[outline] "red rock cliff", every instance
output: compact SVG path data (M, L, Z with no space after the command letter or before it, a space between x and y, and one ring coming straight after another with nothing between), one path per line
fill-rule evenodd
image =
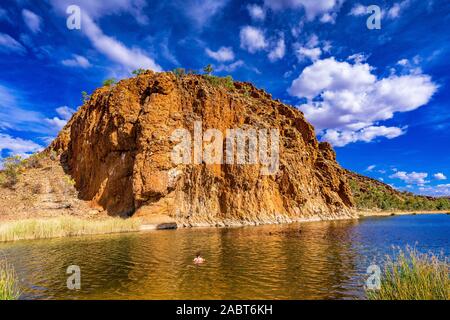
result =
M292 107L271 99L270 95L246 83L235 82L233 87L222 85L199 75L186 75L178 78L172 73L154 73L149 71L134 78L121 81L116 85L97 89L64 128L50 148L62 153L66 168L76 182L80 197L103 207L111 215L142 215L163 214L171 216L183 225L222 225L296 221L304 218L333 219L353 216L353 200L343 171L336 162L334 152L329 144L317 142L313 128L305 119L301 112ZM178 128L184 128L192 132L196 121L201 121L204 131L212 127L222 132L234 128L275 128L279 130L279 169L275 175L262 175L259 164L246 165L232 164L175 164L170 157L176 142L171 141L171 134Z

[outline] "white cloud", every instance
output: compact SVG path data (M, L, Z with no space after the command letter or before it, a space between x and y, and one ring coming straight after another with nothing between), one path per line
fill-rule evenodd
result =
M31 110L37 108L35 103L28 101L26 94L0 84L0 129L7 130L12 130L26 132L31 132L49 135L53 135L57 133L61 127L62 121L67 121L64 119L72 109L65 107L61 107L56 110L59 116L63 117L63 120L56 117L52 119L48 118L40 112Z
M0 52L13 52L21 54L23 54L27 51L23 45L7 34L3 33L0 33Z
M100 52L106 55L110 59L120 64L125 67L136 69L139 68L150 69L154 71L162 71L161 67L151 58L145 55L140 49L136 48L129 49L123 44L114 38L105 35L101 29L95 24L89 16L85 14L82 20L83 25L82 30L89 39L94 47Z
M15 138L11 136L6 134L0 133L0 155L4 150L8 151L9 155L13 155L31 153L39 151L43 149L40 145L30 140L26 140L21 138Z
M251 53L254 53L260 50L265 49L268 45L264 33L261 29L255 27L249 26L244 26L240 31L240 44L241 48L246 50Z
M45 121L48 124L52 126L56 127L56 129L60 130L66 125L67 121L68 120L64 120L57 117L52 117L54 118L46 118Z
M401 2L394 3L392 7L388 8L381 8L381 18L387 17L389 19L395 19L399 17L401 13L401 11L408 7L410 4L410 0L405 0ZM363 16L373 12L368 12L368 7L358 3L354 5L349 13L349 15L356 16Z
M402 171L399 171L389 176L389 178L394 179L399 179L405 182L406 184L411 185L423 185L429 181L424 180L428 177L427 173L420 172L416 172L414 171L410 173Z
M217 51L213 51L208 48L207 47L205 51L208 56L216 60L216 61L223 62L230 61L234 60L234 53L231 47L220 47Z
M397 64L402 65L400 66L405 66L409 64L409 60L407 59L402 59L398 61Z
M370 171L368 172L373 171L373 169L377 166L375 165L371 165L367 167L365 171Z
M432 186L423 186L419 188L419 191L423 194L431 196L435 196L440 197L438 196L449 197L450 195L450 184L438 184L440 185Z
M258 5L254 4L249 4L247 7L247 9L251 18L256 21L264 21L266 16L266 13L264 8Z
M39 112L28 110L31 108L24 108L23 105L29 105L21 96L21 94L7 87L0 84L0 129L13 129L21 131L39 131L44 130L43 125L43 116Z
M67 106L63 106L56 108L56 110L55 110L60 117L65 120L69 120L76 111L76 110Z
M352 61L359 64L362 63L364 63L367 59L368 57L362 53L355 53L347 58L348 61Z
M264 5L275 11L279 10L290 9L297 9L304 8L306 16L308 20L311 20L318 16L338 11L340 7L344 0L265 0Z
M380 137L384 137L390 139L398 137L406 133L403 128L394 127L378 126L369 126L358 130L340 130L330 129L326 130L322 136L322 140L329 142L336 147L342 147L348 144L353 143L360 141L365 142L371 142L375 139Z
M82 10L82 15L86 14L92 18L96 19L103 16L121 13L123 12L131 14L139 24L148 24L148 18L143 14L146 5L146 1L140 0L117 0L103 1L81 0L49 0L52 4L59 12L65 16L67 7L71 5L78 5Z
M354 5L349 13L349 15L358 16L360 16L368 14L367 6L365 6L361 4L358 4Z
M437 180L445 180L448 178L442 173L437 173L432 176Z
M405 1L394 3L394 4L387 12L387 16L392 19L398 18L400 15L402 10L403 10L410 5L410 0L403 0Z
M79 5L82 9L81 31L88 37L94 47L113 61L128 69L146 68L156 71L162 71L161 67L151 58L146 55L140 48L128 48L120 41L112 37L105 35L94 20L102 16L107 15L123 13L128 13L132 15L138 23L143 24L148 23L148 19L143 13L146 2L142 0L125 0L103 1L81 0L49 0L60 14L66 17L66 10L69 5Z
M335 146L343 146L349 143L359 141L369 142L378 137L382 136L392 139L405 133L405 128L379 126L378 122L393 118L394 113L412 111L428 103L437 88L428 75L418 74L413 74L398 76L394 74L380 80L372 73L373 68L366 63L360 63L338 62L333 57L317 61L304 69L298 78L294 80L288 91L291 95L301 98L306 98L307 102L299 106L307 118L316 128L325 140L332 142Z
M243 60L238 60L228 65L222 64L221 64L215 68L215 71L219 72L224 71L228 72L232 72L236 70L238 68L245 65Z
M76 55L74 54L72 59L66 59L61 61L62 64L66 66L72 67L76 67L87 68L91 66L90 62L85 57L78 55Z
M295 54L297 58L300 62L308 59L314 62L319 59L323 52L329 51L331 48L331 44L327 41L323 41L324 46L323 51L320 47L321 42L316 34L312 34L306 42L305 44L294 43L293 46Z
M202 27L209 22L210 19L215 15L221 12L221 11L227 4L229 0L180 0L177 8L182 8L190 18L196 22L198 26Z
M337 16L337 13L335 12L333 13L327 13L323 14L321 18L320 17L320 22L325 23L329 23L334 24L336 20Z
M55 109L56 113L60 116L59 117L47 118L46 117L45 122L51 125L56 127L59 131L60 130L65 126L67 122L72 116L72 115L75 111L75 110L69 107L65 106L62 106Z
M285 45L284 36L281 36L279 40L276 43L275 47L269 52L268 57L271 62L273 62L275 61L283 58L285 54Z
M24 21L27 26L33 33L37 33L41 31L41 26L42 18L37 15L31 11L27 10L28 9L23 9L22 12L22 16Z
M319 59L322 53L322 50L319 48L308 48L300 46L301 47L296 48L295 53L297 57L300 61L304 60L306 58L310 59L311 61L315 61Z

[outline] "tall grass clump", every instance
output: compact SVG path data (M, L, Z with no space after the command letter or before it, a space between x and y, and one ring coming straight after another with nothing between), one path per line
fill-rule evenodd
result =
M20 240L42 239L49 238L65 237L86 235L116 233L138 231L140 226L140 221L137 219L109 218L101 220L90 220L71 217L67 216L44 219L27 219L9 222L0 223L0 242Z
M420 253L411 248L407 248L406 251L399 250L398 254L393 257L388 257L381 280L381 286L379 290L366 290L367 297L371 300L446 300L450 299L449 263L447 258L443 255L436 255L432 253Z
M18 287L18 280L14 268L6 260L0 258L0 300L17 300L20 295L20 291Z

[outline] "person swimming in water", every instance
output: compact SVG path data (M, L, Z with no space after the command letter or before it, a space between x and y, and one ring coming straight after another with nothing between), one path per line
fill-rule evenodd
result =
M200 264L205 262L205 260L202 256L201 258L201 253L199 252L197 252L196 256L193 261L196 264Z

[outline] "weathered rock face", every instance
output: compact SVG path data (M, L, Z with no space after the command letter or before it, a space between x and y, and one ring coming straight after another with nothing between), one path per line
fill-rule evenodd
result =
M149 71L134 78L121 81L113 87L104 87L95 91L88 102L76 113L49 148L62 152L68 172L75 180L80 197L106 209L110 215L131 215L142 216L160 214L171 216L181 224L190 225L220 225L224 224L293 221L308 218L334 219L352 216L353 200L343 171L336 162L334 152L328 143L318 143L312 126L306 122L302 113L294 108L273 100L269 94L255 88L251 84L235 82L235 89L215 84L199 75L189 75L178 77L171 73L154 73ZM174 130L184 128L193 134L194 122L201 121L203 131L213 128L225 133L227 129L240 128L275 128L279 130L279 170L273 175L262 175L259 164L175 164L170 154L178 142L170 140Z

